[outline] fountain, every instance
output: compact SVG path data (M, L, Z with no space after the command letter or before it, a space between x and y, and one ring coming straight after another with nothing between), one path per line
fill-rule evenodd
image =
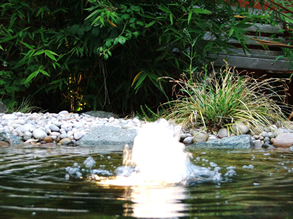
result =
M131 150L127 144L123 153L123 166L116 169L117 177L113 180L107 180L102 183L120 185L152 185L187 184L194 182L203 182L210 181L217 182L221 181L221 173L217 172L221 168L217 167L212 171L207 168L196 166L190 162L191 154L185 151L185 145L179 142L181 126L174 124L163 119L159 119L158 121L146 124L138 131L138 135L135 137L133 147Z

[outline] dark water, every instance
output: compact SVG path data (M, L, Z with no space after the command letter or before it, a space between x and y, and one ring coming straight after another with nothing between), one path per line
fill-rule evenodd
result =
M285 151L252 151L206 150L202 149L193 151L193 163L200 166L210 167L210 162L214 162L221 168L220 172L224 175L227 171L227 167L235 166L237 175L231 176L227 182L217 183L204 183L185 186L160 186L152 187L140 186L134 187L112 186L104 186L88 179L89 172L84 171L82 179L71 177L66 181L65 177L66 173L65 168L72 165L76 162L82 167L83 162L88 156L92 156L96 162L94 169L106 170L115 175L114 171L122 162L122 152L107 153L98 147L90 148L76 148L55 146L31 147L15 146L8 148L0 148L0 218L127 218L239 218L293 218L293 152ZM251 165L254 169L242 168ZM114 177L106 174L105 177Z

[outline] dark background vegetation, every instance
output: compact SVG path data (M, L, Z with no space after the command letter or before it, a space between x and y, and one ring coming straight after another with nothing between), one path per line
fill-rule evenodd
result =
M192 71L199 70L204 66L212 61L211 54L216 54L223 49L228 50L228 40L232 38L239 40L244 50L247 49L245 41L245 28L257 22L274 24L273 15L250 14L248 7L240 7L237 0L226 1L222 0L180 0L176 1L166 0L152 0L148 1L138 0L112 1L78 0L7 0L1 2L0 7L1 18L0 35L0 98L8 108L18 105L25 98L30 98L34 104L51 112L57 112L64 109L72 111L102 110L111 111L122 115L126 115L139 110L141 105L146 105L153 109L161 103L172 98L172 83L161 77L168 76L177 78L188 69ZM246 6L254 5L256 1L252 1ZM234 15L245 15L240 18Z

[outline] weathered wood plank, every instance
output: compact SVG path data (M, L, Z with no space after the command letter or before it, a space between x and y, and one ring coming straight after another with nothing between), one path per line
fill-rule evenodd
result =
M282 71L286 71L290 70L290 64L287 60L283 59L275 61L275 58L267 58L242 56L224 55L219 55L219 56L215 61L214 65L217 66L222 66L225 64L223 60L223 59L227 60L230 66L235 66L238 68L250 69L261 70Z

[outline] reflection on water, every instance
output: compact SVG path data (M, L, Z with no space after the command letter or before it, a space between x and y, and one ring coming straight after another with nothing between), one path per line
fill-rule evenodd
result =
M62 147L56 146L52 147L44 145L43 147L31 147L15 146L8 148L0 148L0 218L116 218L120 217L147 218L173 218L184 217L193 218L197 217L214 218L291 218L293 214L293 154L289 151L279 151L269 150L263 151L251 150L238 151L220 150L193 150L189 149L193 156L190 160L194 165L213 170L217 164L224 179L227 172L233 170L237 173L224 182L216 183L196 183L184 186L180 185L168 186L130 186L102 185L88 178L91 174L90 170L84 166L84 162L90 155L96 162L92 169L101 172L100 177L105 179L115 177L115 170L122 164L122 151L109 153L99 151L101 147ZM81 166L82 178L71 177L67 180L65 168L69 166L74 167L74 162Z
M186 211L188 210L188 205L181 201L188 199L186 188L182 186L156 186L152 187L140 186L134 186L132 187L127 187L125 191L125 199L131 201L132 204L127 203L124 205L125 211L124 216L129 216L141 218L158 218L177 217L184 216Z

